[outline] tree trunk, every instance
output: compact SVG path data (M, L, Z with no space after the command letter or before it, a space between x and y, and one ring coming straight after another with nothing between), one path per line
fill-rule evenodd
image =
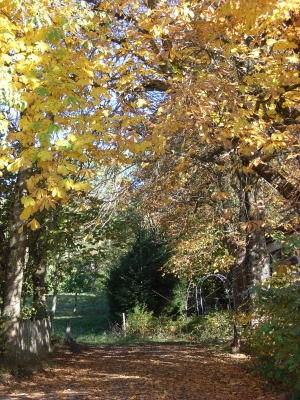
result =
M46 303L46 277L47 267L42 261L37 267L32 277L34 293L33 298L33 304L35 305L35 309L33 317L37 320L41 320L47 318Z
M247 176L242 173L239 175L240 185L239 199L240 207L239 221L242 228L241 235L243 235L243 245L236 246L234 250L231 249L236 258L235 264L233 270L235 287L234 287L237 307L246 310L248 306L248 302L250 298L248 290L249 286L264 282L270 276L269 259L267 254L266 245L265 233L263 225L264 219L264 205L262 199L262 185L252 176ZM245 190L246 185L251 184L253 188L251 192Z
M249 222L252 224L249 226L250 230L248 236L248 255L247 260L249 279L249 284L256 285L265 281L270 275L269 257L267 253L264 225L264 218L265 220L264 211L265 207L263 201L261 200L262 190L261 185L258 183L253 191L248 195L249 203L249 213L250 211Z
M234 278L234 291L236 300L236 304L237 308L245 308L248 301L247 285L249 284L249 280L246 261L248 252L247 239L247 235L245 231L241 230L242 244L236 245L233 254L236 258L235 263L233 270ZM245 174L241 172L238 176L239 180L239 191L238 195L239 201L239 221L242 226L247 222L249 214L248 192L244 190L248 183L248 178Z
M17 336L17 330L18 324L21 314L22 286L23 278L23 271L25 262L27 237L26 232L26 227L22 230L24 222L19 219L23 209L21 198L27 194L27 181L30 175L30 169L21 169L19 172L17 177L15 197L11 214L10 225L10 248L5 277L4 292L4 296L2 310L3 315L9 316L6 324L8 337L7 338L7 346L14 346Z
M55 279L55 281L53 293L52 304L50 316L51 328L52 330L53 325L53 321L55 316L57 304L58 285L58 281L57 272L58 268L57 265L54 273Z

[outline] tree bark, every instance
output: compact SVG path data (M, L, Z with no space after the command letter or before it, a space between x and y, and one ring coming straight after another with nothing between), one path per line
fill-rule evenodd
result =
M245 231L241 230L242 242L244 243L233 246L229 250L236 258L235 263L233 268L234 282L234 289L236 304L236 308L242 307L247 304L248 300L247 286L249 282L247 267L247 263L246 263L248 251L247 244L247 235ZM239 182L239 191L238 195L239 203L239 223L242 225L246 223L248 219L249 211L249 203L247 197L247 193L245 190L245 188L248 183L248 177L243 173L238 174Z
M260 176L273 186L284 198L292 202L299 210L300 202L300 193L299 186L295 185L289 181L278 171L274 168L270 167L267 163L260 162L257 166L253 166L253 170Z
M7 330L7 346L14 346L17 336L17 330L18 324L21 314L22 286L23 278L23 274L26 252L27 235L26 234L26 227L22 230L24 222L19 219L23 209L21 198L27 194L27 181L30 176L30 169L21 169L18 173L16 185L16 190L15 197L11 214L10 225L10 243L9 254L5 276L4 295L2 310L2 314L8 316L8 319L6 324Z
M237 307L246 310L248 306L248 302L250 298L248 290L249 286L258 284L265 281L270 275L269 260L266 249L266 243L264 227L264 205L262 199L262 187L259 181L255 181L255 177L251 176L247 176L243 173L239 173L240 187L239 199L240 207L239 221L241 225L241 235L243 235L243 245L233 246L229 250L236 258L235 264L233 269L234 279L234 285ZM251 192L244 189L250 182L253 188Z
M47 318L46 303L46 279L47 267L42 261L36 268L32 277L34 292L33 299L33 303L35 306L35 311L33 316L35 320L41 320Z
M255 189L249 193L249 213L250 211L249 222L251 223L248 235L248 251L247 260L249 279L249 284L256 285L265 281L270 275L269 257L267 253L264 225L264 221L265 217L264 212L265 207L260 195L261 185L258 183Z

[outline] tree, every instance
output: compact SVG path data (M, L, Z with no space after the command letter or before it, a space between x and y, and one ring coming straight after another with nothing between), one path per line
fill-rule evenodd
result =
M102 165L117 164L130 160L130 151L141 151L146 147L139 143L130 127L142 121L142 117L131 111L141 107L142 103L128 105L115 101L116 93L123 93L128 83L136 79L134 75L126 78L128 64L132 63L132 55L123 58L123 64L118 61L117 49L120 36L112 33L118 23L116 10L112 13L113 21L108 14L111 10L109 3L103 2L98 11L87 3L62 2L45 0L21 3L5 1L1 6L0 18L3 29L1 33L1 120L1 133L3 137L0 148L0 167L16 175L15 199L10 224L10 250L6 272L2 313L10 316L8 343L13 344L16 323L21 314L21 295L26 245L26 228L37 229L41 226L35 213L55 209L58 203L64 203L73 195L90 189L89 180L95 170Z
M0 168L15 175L15 200L10 233L11 247L8 263L3 312L16 322L20 315L20 301L26 242L26 228L37 230L41 224L36 213L54 210L60 202L65 204L74 196L90 190L95 172L104 166L117 166L137 162L144 166L170 154L173 168L183 178L197 166L207 181L207 165L222 172L228 162L233 170L227 176L245 177L252 184L240 187L243 193L249 191L248 199L239 197L241 211L250 199L252 211L260 198L254 199L254 193L262 192L252 185L256 176L267 182L283 196L295 210L299 211L298 169L299 77L297 66L299 62L299 0L280 2L275 0L233 3L229 0L220 2L200 1L182 2L149 1L147 5L141 1L111 3L107 1L65 2L42 0L21 2L4 1L1 6L0 17L3 29L1 33L1 124ZM263 236L254 240L248 219L239 222L248 228L242 240L246 255L251 253L247 242L257 243ZM202 203L197 190L191 193L194 205ZM13 280L18 283L15 299L11 298ZM209 194L203 185L199 193ZM255 217L255 210L251 221L263 221ZM207 154L214 158L207 162ZM176 144L177 139L181 144L180 149ZM215 196L221 196L219 188Z
M161 268L170 256L170 250L161 240L155 232L148 231L140 226L136 228L135 237L135 241L130 250L111 268L107 282L107 289L109 306L112 317L119 319L123 312L128 312L133 310L137 306L146 306L148 311L153 311L157 316L168 306L170 306L173 296L173 291L178 280L172 274L164 274Z
M141 182L147 182L149 186L143 188L157 216L169 215L169 221L182 220L195 210L203 214L214 198L219 223L224 225L223 235L229 251L236 259L235 272L238 293L242 293L250 283L255 283L266 278L268 269L265 241L266 230L275 224L265 224L265 214L283 202L275 193L284 197L295 212L299 212L299 165L298 161L299 89L300 82L296 66L299 62L299 1L284 3L275 1L259 2L209 2L202 1L181 7L173 5L165 18L159 18L165 8L160 2L153 13L155 28L161 39L161 61L166 68L165 77L173 77L168 83L168 96L152 120L152 141L161 143L158 150L144 158L142 166ZM269 184L276 191L266 209L265 200L270 200L270 188ZM192 271L195 266L184 265L184 270ZM200 242L199 249L205 252L205 247Z

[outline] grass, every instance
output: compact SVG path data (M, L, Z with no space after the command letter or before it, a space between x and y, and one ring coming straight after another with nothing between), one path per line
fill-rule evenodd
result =
M127 329L127 336L124 338L124 333L119 325L112 324L109 318L109 308L104 294L77 294L77 308L75 313L73 312L75 296L74 294L58 294L56 313L53 322L53 328L52 333L53 337L66 338L66 326L67 320L71 320L71 335L74 340L79 343L100 345L115 344L123 345L153 342L200 343L207 346L219 347L219 339L222 335L231 336L232 326L232 322L228 320L228 313L215 313L209 314L204 318L193 318L186 321L181 319L174 321L170 318L153 318L152 314L142 309L137 309L132 313L126 315ZM52 296L49 296L47 306L49 314L51 309L52 301Z
M52 335L58 337L64 338L66 334L66 326L67 320L71 320L71 335L77 342L101 344L102 341L106 342L107 332L110 328L109 319L109 315L107 303L105 296L101 294L78 294L76 312L73 312L74 308L75 294L58 294L57 299L57 304L55 316L53 322L53 326ZM52 296L49 296L47 305L49 316L52 304Z

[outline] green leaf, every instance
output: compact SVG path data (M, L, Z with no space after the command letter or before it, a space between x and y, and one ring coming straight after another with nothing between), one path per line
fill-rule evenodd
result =
M61 126L57 124L51 124L48 128L48 132L51 133L57 133L62 130Z
M48 40L51 42L56 42L58 41L64 36L62 31L57 29L52 29L52 30L48 32L47 39Z
M38 95L43 96L49 95L50 93L50 92L47 88L43 87L39 87L35 89L35 91Z

